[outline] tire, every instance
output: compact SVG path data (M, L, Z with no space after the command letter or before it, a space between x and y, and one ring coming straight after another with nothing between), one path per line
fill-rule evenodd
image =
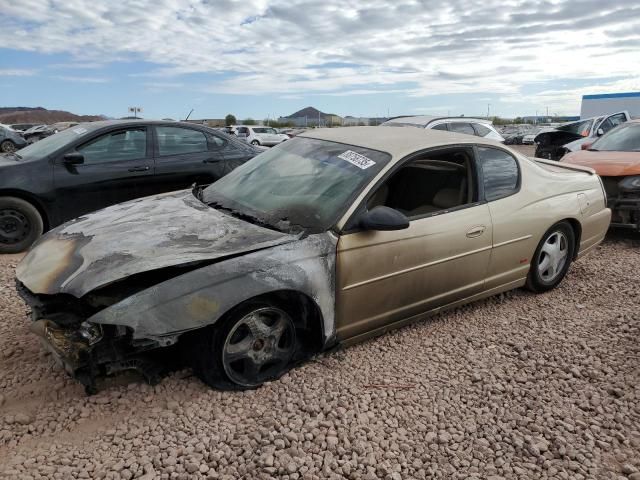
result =
M544 235L538 246L532 259L526 285L529 290L538 293L546 292L557 287L566 275L574 255L575 245L575 235L573 229L569 223L563 221L552 226Z
M293 360L298 348L298 341L293 320L287 312L274 304L263 302L247 302L233 310L215 325L196 337L192 355L194 373L208 386L223 390L245 390L259 387L265 382L279 378L293 366Z
M33 205L26 201L19 198L11 197L0 197L0 254L11 253L19 253L29 248L43 233L43 220L39 212Z
M259 146L260 144L261 143L257 140L253 140L250 143L252 144L250 145Z
M0 143L0 152L5 153L12 153L16 151L17 147L13 141L9 140L4 140L4 141Z

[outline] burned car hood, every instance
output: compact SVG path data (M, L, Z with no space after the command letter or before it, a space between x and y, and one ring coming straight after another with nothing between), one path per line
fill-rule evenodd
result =
M188 190L139 199L113 206L79 218L54 229L39 240L20 263L16 271L17 278L32 292L38 294L66 293L77 297L135 274L203 262L219 260L294 241L299 237L262 227L234 217L203 204Z
M640 175L640 152L599 151L593 151L585 150L567 154L562 160L564 162L593 168L599 176L617 176Z

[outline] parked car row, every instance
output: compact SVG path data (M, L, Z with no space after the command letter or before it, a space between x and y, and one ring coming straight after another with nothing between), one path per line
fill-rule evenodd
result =
M537 293L554 289L565 277L572 261L592 251L603 240L611 218L599 178L590 168L528 158L492 139L429 128L354 127L310 130L243 163L255 153L255 147L208 128L162 122L104 123L76 126L24 149L28 155L6 157L22 175L12 179L35 177L41 187L33 196L57 205L54 224L100 203L120 201L111 185L128 194L179 189L203 175L222 178L213 184L133 200L79 217L45 234L17 266L17 289L34 313L32 329L90 394L96 391L96 377L134 367L153 379L152 352L177 344L192 363L194 373L209 386L225 389L250 389L281 376L299 362L334 346L358 342L449 308L523 286ZM8 224L26 228L13 205L5 205L5 238ZM239 152L238 167L227 174L226 159ZM110 170L123 171L110 183ZM218 169L207 171L210 161Z
M78 124L78 122L60 122L49 125L39 124L28 124L28 123L8 125L0 125L0 153L9 153L14 152L28 145Z
M293 136L280 132L275 127L247 125L235 125L224 127L221 130L231 135L234 135L244 140L248 143L255 146L274 146L287 140Z

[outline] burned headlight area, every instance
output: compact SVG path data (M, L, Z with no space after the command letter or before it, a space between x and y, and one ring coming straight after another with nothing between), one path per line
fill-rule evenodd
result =
M95 393L97 377L113 374L125 370L138 370L151 384L159 380L159 367L149 359L145 357L145 353L158 347L163 346L162 342L152 339L133 339L133 329L119 325L103 325L87 321L92 315L109 306L107 299L103 296L88 295L81 299L66 294L46 295L33 294L21 283L17 281L17 289L20 295L31 308L33 322L30 328L40 339L43 345L63 367L69 374L84 385L88 394ZM119 299L110 297L111 305Z

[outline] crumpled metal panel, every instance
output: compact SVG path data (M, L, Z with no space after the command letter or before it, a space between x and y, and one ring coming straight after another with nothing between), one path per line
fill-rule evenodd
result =
M76 219L53 230L40 239L18 266L16 273L19 280L34 294L48 294L67 293L79 298L91 291L138 273L227 257L278 245L296 240L297 236L279 232L246 222L209 207L194 197L190 191L180 191L129 201Z
M329 232L311 235L298 241L254 252L200 268L171 279L133 295L95 314L88 321L94 323L123 325L133 329L135 338L157 338L203 327L214 323L226 312L241 302L259 295L280 290L292 290L306 294L316 303L322 313L325 342L331 341L335 333L335 267L337 238Z

